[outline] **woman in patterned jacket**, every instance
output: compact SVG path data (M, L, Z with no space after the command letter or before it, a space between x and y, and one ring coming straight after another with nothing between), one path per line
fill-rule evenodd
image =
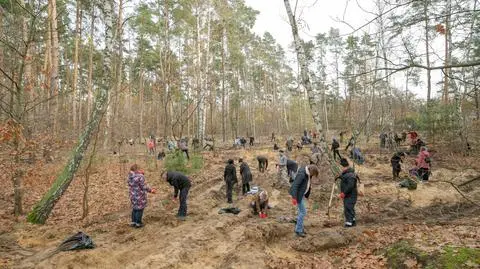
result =
M156 193L156 189L149 187L145 182L144 171L139 169L138 164L133 164L128 175L129 194L132 205L132 219L131 226L137 228L143 227L142 218L144 209L147 204L147 192Z

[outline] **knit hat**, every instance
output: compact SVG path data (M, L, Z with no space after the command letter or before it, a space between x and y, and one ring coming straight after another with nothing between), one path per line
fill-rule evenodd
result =
M340 161L340 165L343 167L348 167L349 165L348 160L344 158L343 157Z

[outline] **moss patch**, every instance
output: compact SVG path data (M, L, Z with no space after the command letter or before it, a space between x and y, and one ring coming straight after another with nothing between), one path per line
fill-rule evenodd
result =
M399 269L408 268L411 263L420 265L424 268L434 269L439 268L447 269L468 268L478 268L480 264L480 249L463 247L446 246L434 253L427 253L413 246L409 241L402 240L393 244L384 250L384 255L386 256L388 264L388 268Z

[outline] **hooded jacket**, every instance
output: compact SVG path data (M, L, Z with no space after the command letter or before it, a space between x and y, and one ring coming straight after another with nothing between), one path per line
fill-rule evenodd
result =
M242 183L247 183L251 181L252 181L252 174L248 165L244 162L242 162L240 166L240 173L242 177Z
M341 179L341 183L340 186L341 192L345 194L345 198L352 198L356 199L357 197L357 181L358 177L355 173L353 168L350 167L343 171L339 177Z
M151 192L151 188L145 183L145 178L143 174L136 172L130 171L128 176L129 194L133 209L138 210L144 209L147 204L147 192Z
M231 182L236 183L238 180L236 174L236 169L234 165L232 164L227 164L224 171L224 178L225 182Z

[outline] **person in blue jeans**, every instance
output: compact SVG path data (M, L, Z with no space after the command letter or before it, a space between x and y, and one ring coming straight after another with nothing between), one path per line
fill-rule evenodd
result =
M292 204L297 206L298 212L297 220L295 230L296 235L300 237L305 237L306 235L304 228L304 218L307 214L306 207L306 203L311 191L311 182L313 177L318 177L319 171L317 165L309 165L299 169L295 178L292 184L289 192L292 197Z

